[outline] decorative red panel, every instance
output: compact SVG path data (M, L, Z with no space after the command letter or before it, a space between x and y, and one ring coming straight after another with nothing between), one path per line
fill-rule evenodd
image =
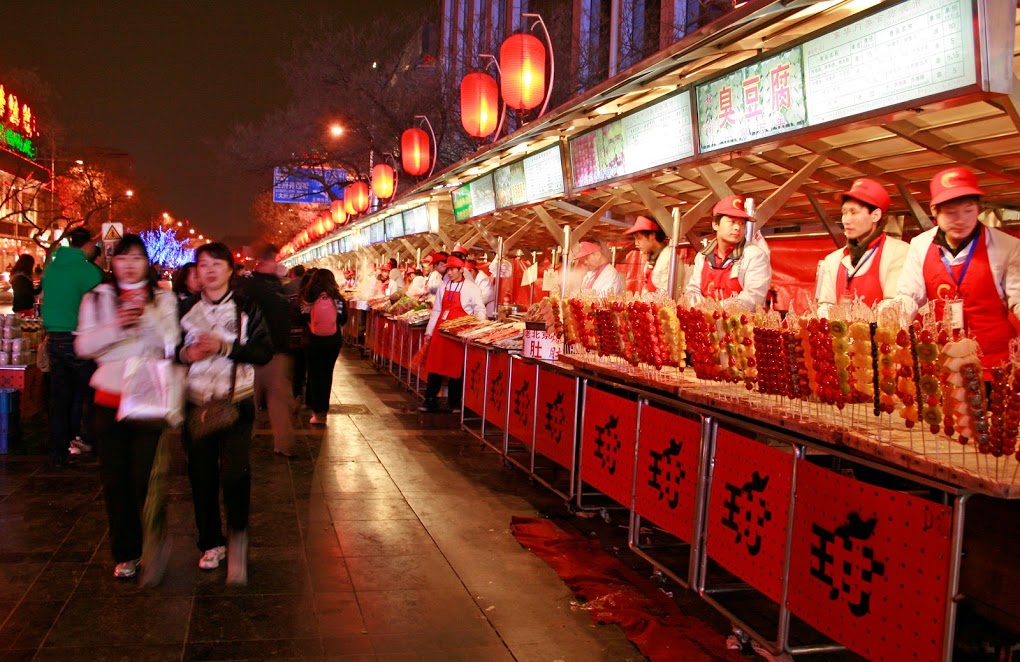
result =
M805 462L799 465L788 605L792 612L823 633L872 661L939 660L942 652L944 623L950 566L952 510L947 506L860 482Z
M406 332L407 326L404 324L392 322L393 332L393 349L392 358L395 363L400 366L406 366L408 362L406 355L406 345L407 339Z
M536 403L535 390L538 369L536 365L526 363L520 360L511 360L510 398L508 428L510 435L530 448L534 444L533 433Z
M686 542L691 542L695 515L702 429L700 420L695 420L651 406L646 406L641 410L635 512Z
M788 528L793 460L792 453L760 443L739 434L720 428L718 433L708 512L706 549L712 559L777 603L782 599L782 577Z
M486 351L472 346L468 346L466 369L463 376L464 380L463 402L466 409L481 415L485 394L485 383Z
M509 354L502 351L489 351L489 371L485 394L486 400L486 418L489 423L501 429L506 427L507 402L510 378Z
M410 345L411 355L412 358L419 349L424 341L424 331L421 329L411 329L412 341ZM412 372L423 379L427 377L424 371L424 361L422 361L418 368Z
M575 429L577 413L577 379L565 376L548 369L540 369L538 375L538 394L536 406L537 423L535 437L536 452L545 457L568 469L574 469L575 453Z
M618 503L629 508L631 504L637 417L637 402L589 386L585 392L584 417L582 424L581 449L581 479Z

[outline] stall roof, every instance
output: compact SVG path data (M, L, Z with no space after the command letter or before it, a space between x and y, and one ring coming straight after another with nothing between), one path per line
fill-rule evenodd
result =
M871 176L887 184L893 199L890 215L903 215L907 229L927 224L928 181L938 170L960 162L976 169L989 207L1020 211L1020 107L1016 85L1009 95L977 95L819 132L780 137L736 151L708 154L701 160L659 169L644 175L530 207L498 211L463 225L454 221L450 189L504 164L685 86L705 80L763 54L777 52L800 39L883 3L873 0L833 0L821 1L758 0L747 4L524 127L458 162L403 196L403 200L430 200L438 204L442 242L469 243L490 250L497 236L513 240L510 249L541 250L551 247L558 227L585 224L589 232L604 240L618 240L630 214L662 215L676 207L682 217L682 233L692 239L709 229L707 214L711 201L730 191L754 198L771 223L786 230L827 230L838 239L839 206L833 197L861 176ZM1012 34L1005 27L1006 43L1015 36L1019 13L1014 5L987 0L1013 19ZM408 240L413 247L435 248L434 240L422 236ZM770 204L767 199L785 184L791 193ZM1020 63L1012 50L1014 77ZM390 242L400 249L409 243Z

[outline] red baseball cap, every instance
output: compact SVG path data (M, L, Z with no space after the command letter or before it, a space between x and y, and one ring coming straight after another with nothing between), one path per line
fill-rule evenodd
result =
M579 243L577 251L572 259L575 260L579 260L589 255L600 252L601 248L597 243L583 241Z
M855 180L849 190L836 195L836 201L842 203L847 197L880 208L884 215L888 210L891 204L891 198L883 186L878 182L872 179L866 178L860 178Z
M747 219L751 217L744 208L745 197L737 195L730 195L720 200L713 208L712 213L713 217L723 215L733 218L742 218Z
M465 264L463 260L455 256L451 256L446 260L447 268L464 268Z
M657 232L662 229L656 222L644 216L638 216L633 226L624 232L625 236L631 234L638 232Z
M966 167L957 167L944 170L936 174L930 182L931 204L935 205L958 198L968 196L982 196L986 193L978 187L975 173Z
M444 252L439 252L435 252L427 256L422 260L424 264L425 263L433 264L439 262L446 262L449 256Z
M469 250L461 244L457 243L451 252L456 253L461 253L466 254Z

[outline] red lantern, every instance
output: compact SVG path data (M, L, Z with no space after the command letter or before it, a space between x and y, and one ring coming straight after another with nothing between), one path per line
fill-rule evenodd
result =
M345 200L350 198L352 206L356 213L361 213L367 210L370 206L369 197L369 188L368 184L362 181L358 181L348 186L345 192Z
M388 199L393 195L395 186L395 173L393 168L389 165L385 163L381 163L374 166L372 170L372 190L379 199Z
M504 41L500 49L501 91L504 102L510 107L519 111L526 111L540 106L545 96L545 68L546 54L544 45L538 38L530 34L521 33L512 35Z
M333 200L331 203L331 213L332 221L335 225L335 227L342 227L347 221L348 215L344 208L344 200Z
M327 215L321 222L325 228L325 234L331 233L336 227L335 223L331 216Z
M465 75L461 83L461 119L463 127L468 134L477 138L484 138L493 133L497 125L498 117L498 89L496 81L488 74L477 72Z
M348 217L351 218L357 215L358 213L353 205L353 199L351 198L349 193L345 193L344 204L344 209Z
M419 128L409 128L403 132L401 139L401 153L402 165L405 172L414 177L424 175L429 171L431 159L430 150L430 141L427 133Z
M325 235L327 231L324 219L320 219L314 224L316 235L320 238Z

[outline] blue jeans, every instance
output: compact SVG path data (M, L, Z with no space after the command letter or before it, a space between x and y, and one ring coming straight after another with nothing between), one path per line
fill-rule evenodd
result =
M50 462L61 463L67 460L69 443L74 437L82 435L86 441L91 441L91 425L82 426L83 417L88 420L92 405L93 391L88 384L95 369L94 361L78 358L74 350L74 337L72 333L54 332L47 335L47 346L50 362L50 401L49 405L50 445Z

